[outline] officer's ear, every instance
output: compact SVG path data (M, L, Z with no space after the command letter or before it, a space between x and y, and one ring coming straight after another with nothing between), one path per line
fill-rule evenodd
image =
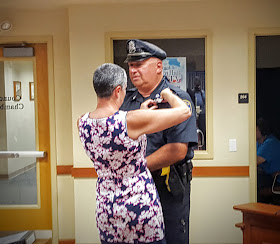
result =
M157 64L157 74L160 74L161 73L163 68L162 69L163 64L162 66L162 60L158 59Z

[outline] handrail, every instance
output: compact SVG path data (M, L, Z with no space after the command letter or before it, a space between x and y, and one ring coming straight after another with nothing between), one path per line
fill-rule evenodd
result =
M43 158L48 154L44 151L0 151L0 158L27 158Z

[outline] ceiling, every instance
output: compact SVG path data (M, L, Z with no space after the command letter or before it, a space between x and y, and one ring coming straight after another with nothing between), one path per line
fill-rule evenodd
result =
M185 2L202 1L206 1L204 0L0 0L0 10L7 9L43 9L47 10L48 9L57 9L66 8L73 5L80 5L101 4L126 4L131 3L129 4L142 3L151 3L174 2Z

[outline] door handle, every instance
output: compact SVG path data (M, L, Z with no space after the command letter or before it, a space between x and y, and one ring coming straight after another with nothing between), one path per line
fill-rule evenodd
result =
M25 157L32 158L43 158L48 154L44 151L0 151L0 158L21 158Z

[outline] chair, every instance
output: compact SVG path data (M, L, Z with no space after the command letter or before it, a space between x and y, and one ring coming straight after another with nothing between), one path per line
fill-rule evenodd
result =
M272 193L277 194L279 194L280 196L280 183L277 183L277 179L278 175L280 178L280 172L276 172L274 175L274 178L272 188Z
M280 206L280 184L277 180L277 177L280 177L280 171L273 173L273 182L271 187L269 187L263 188L258 191L258 202L261 202L269 204L278 205Z
M280 178L280 171L279 171L274 174L274 178L271 190L272 190L273 195L273 199L272 204L279 205L280 207L280 184L277 180L277 177Z
M204 139L204 135L202 131L201 130L197 128L198 142L198 150L204 150L202 149L205 143Z

